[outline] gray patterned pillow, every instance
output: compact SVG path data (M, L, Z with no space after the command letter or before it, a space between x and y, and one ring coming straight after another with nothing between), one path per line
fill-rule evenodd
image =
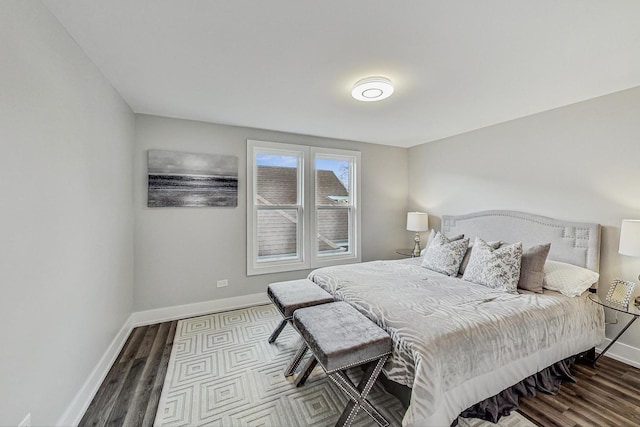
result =
M522 245L520 242L508 245L504 245L499 248L494 250L482 239L476 238L473 247L469 262L462 279L486 286L493 289L500 289L512 293L517 293L517 285L520 278L520 273L522 253Z
M469 239L463 239L452 241L438 231L426 251L421 266L431 270L451 276L457 275L460 264L468 247Z
M469 247L464 256L460 266L458 275L463 275L468 265L473 246L473 242L469 246ZM504 242L500 241L494 241L490 242L486 242L492 249L496 249L500 247Z
M431 229L430 233L427 240L427 244L425 246L421 251L420 257L421 256L423 256L429 246L433 241L437 232L433 229ZM464 234L460 234L452 237L447 237L450 242L464 238Z

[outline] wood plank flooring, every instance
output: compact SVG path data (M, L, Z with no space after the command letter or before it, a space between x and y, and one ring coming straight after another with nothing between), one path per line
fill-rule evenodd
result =
M78 426L153 426L175 333L177 321L172 321L137 328L133 330Z
M175 333L177 320L134 329L82 419L79 426L152 426L158 405ZM519 412L538 425L546 427L601 426L640 426L640 370L604 356L598 362L597 368L582 364L576 364L571 368L578 383L564 382L557 397L539 393L536 397L521 399Z
M567 427L576 426L640 426L640 370L605 356L598 361L596 368L583 364L574 364L571 371L578 382L574 383L567 382L563 383L557 396L552 396L541 393L534 397L521 399L519 412L540 426L550 427L557 426Z

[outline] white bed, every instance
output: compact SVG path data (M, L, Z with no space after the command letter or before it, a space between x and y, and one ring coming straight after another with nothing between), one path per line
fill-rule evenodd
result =
M394 344L394 352L384 371L387 379L412 388L411 401L403 421L403 425L449 425L461 412L474 404L494 395L549 366L568 357L589 350L604 338L604 316L600 306L589 301L585 296L570 298L550 290L542 294L527 292L512 294L443 275L421 267L421 258L404 260L382 261L317 269L309 277L339 300L347 301L391 334ZM525 246L550 242L552 246L548 259L571 263L597 272L599 259L600 227L596 224L572 223L510 211L492 211L468 215L443 217L442 230L449 235L464 233L471 238L478 236L487 240L522 241Z

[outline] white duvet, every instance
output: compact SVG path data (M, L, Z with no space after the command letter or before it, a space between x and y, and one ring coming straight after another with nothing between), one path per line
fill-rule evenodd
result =
M604 339L604 315L602 307L590 301L586 296L570 298L555 292L510 294L433 272L420 266L421 257L407 260L369 262L360 264L322 268L312 272L309 278L340 300L347 301L389 333L394 341L393 354L383 371L389 379L412 388L412 399L402 423L407 426L448 426L462 411L558 361L594 347Z

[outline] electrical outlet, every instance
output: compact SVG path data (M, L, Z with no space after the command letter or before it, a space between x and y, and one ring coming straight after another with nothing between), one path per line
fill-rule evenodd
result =
M29 412L17 427L31 427L31 415Z
M218 280L217 283L217 288L224 287L228 286L228 280L226 279L222 280Z

